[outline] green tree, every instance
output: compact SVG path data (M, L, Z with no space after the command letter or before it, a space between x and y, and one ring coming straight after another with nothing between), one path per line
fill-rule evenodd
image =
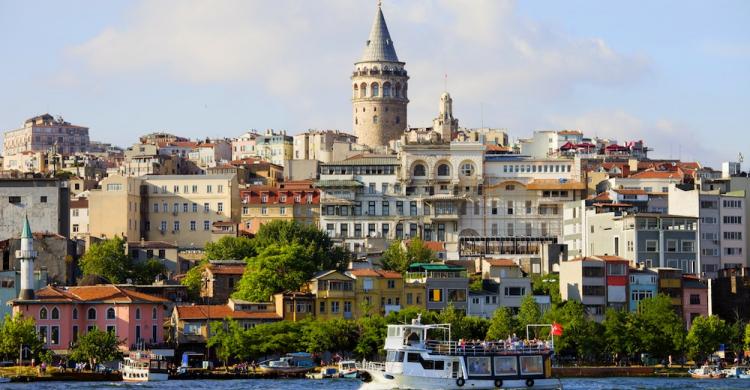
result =
M0 354L6 359L14 360L18 356L21 345L29 348L34 355L41 351L43 344L36 331L35 323L33 318L26 318L19 314L12 316L7 313L0 329Z
M745 328L744 337L745 350L750 350L750 324L747 324Z
M620 358L629 354L634 350L633 346L634 344L633 335L630 329L630 314L623 310L610 309L605 312L605 317L602 323L604 330L604 338L606 347L606 351L610 353L617 362Z
M381 258L381 264L383 269L396 271L401 273L405 272L412 263L429 263L436 259L435 253L425 245L424 241L417 237L410 240L405 250L402 241L398 240L392 241L388 248L384 252Z
M407 248L407 256L411 263L428 263L436 260L436 256L434 252L429 248L426 245L422 239L417 236L409 241Z
M687 335L686 341L689 358L697 362L703 361L712 353L718 349L720 344L727 342L730 336L730 328L725 321L714 315L710 316L700 316L694 319Z
M534 295L549 295L552 303L557 304L562 301L559 288L559 274L549 274L543 275L535 274L531 276L532 282L532 287Z
M513 334L517 328L517 323L509 307L499 307L493 314L493 316L490 321L489 327L486 336L486 340L504 340Z
M488 331L490 325L490 321L484 318L473 316L463 316L461 323L461 327L467 339L484 339Z
M183 285L187 287L188 294L191 300L197 300L199 297L201 288L202 280L202 274L208 265L209 263L207 259L203 259L196 265L190 268L186 273L184 277L180 282Z
M208 260L242 260L256 255L256 245L254 240L245 236L234 237L226 236L215 242L211 242L207 243L204 249L204 258Z
M469 336L464 328L463 320L465 316L463 312L456 309L452 303L448 303L437 315L436 322L444 324L451 324L451 328L452 338L455 340L463 338L468 340Z
M84 253L79 262L83 275L98 275L104 277L112 283L124 283L131 274L132 266L131 259L126 255L124 238L116 237L92 244L90 248Z
M39 353L39 360L49 365L53 362L54 358L55 355L53 351L49 350L45 350Z
M685 336L685 331L682 319L676 313L669 297L660 293L655 297L644 299L639 303L639 307L634 319L634 329L643 352L649 353L652 357L665 359L670 355L680 355L684 348Z
M261 225L253 241L257 254L261 253L262 249L272 246L295 243L304 247L316 266L316 271L322 271L335 269L341 271L346 269L350 256L349 252L339 246L335 246L331 238L324 232L312 225L301 224L297 221L286 221L278 220Z
M294 242L289 244L265 247L257 256L248 259L246 270L235 291L232 296L239 299L254 301L268 301L273 294L287 290L298 290L313 274L317 268L314 259L305 247L298 243Z
M384 346L384 342L387 332L387 324L385 318L379 315L374 315L367 317L363 317L357 320L358 332L358 337L354 351L359 358L373 359L378 356L382 355L382 350Z
M73 361L87 361L92 365L106 362L114 360L121 355L118 348L120 341L113 332L107 332L94 328L83 335L79 337L78 341L73 346L72 351L70 356Z
M142 263L138 263L133 266L133 278L135 283L140 284L152 284L158 275L164 275L166 272L166 268L158 259L151 259Z
M234 357L237 358L241 357L241 353L240 348L242 347L244 338L244 329L239 326L238 322L232 319L226 319L223 321L216 321L211 324L212 334L208 341L208 346L216 351L216 355L223 363L226 368L230 359Z
M481 274L471 274L470 277L469 284L469 288L471 292L480 292L483 290L484 286L483 280Z
M554 306L543 315L545 323L557 323L563 326L564 330L562 336L555 338L555 349L560 353L576 354L581 334L582 333L574 331L583 327L583 323L587 321L587 317L585 308L580 302L568 300Z
M517 333L521 335L526 335L526 329L528 324L539 324L542 316L541 311L533 295L528 294L523 297L517 317L518 329ZM536 338L537 334L540 330L539 328L532 328L530 335Z
M353 350L356 344L357 334L358 327L354 321L337 318L325 321L320 320L309 322L303 331L303 342L306 346L307 352L341 352Z

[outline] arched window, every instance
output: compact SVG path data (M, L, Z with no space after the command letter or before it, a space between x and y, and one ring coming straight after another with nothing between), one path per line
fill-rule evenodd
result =
M355 97L355 98L359 96L359 89L358 85L355 84L353 87L353 97Z
M107 316L106 314L107 319L115 319L116 317L115 311L114 308L108 308L107 311Z
M78 312L77 308L74 308L72 312L72 319L78 319Z
M400 122L400 116L396 116L395 123L399 124Z
M424 165L422 164L416 164L413 169L413 176L418 177L422 177L426 176L426 170Z
M401 93L401 84L399 83L397 83L395 87L395 90L394 97L400 97Z
M154 307L152 309L152 319L156 320L157 318L157 309L158 308Z
M59 309L56 307L54 307L51 312L51 319L55 320L58 319L59 319Z
M379 115L374 115L373 118L373 124L378 124L379 119L378 116Z
M359 124L358 123L358 119L359 118L355 117L355 125Z
M440 164L437 169L437 175L440 176L449 176L450 174L450 168L448 164Z
M360 88L360 97L362 98L367 97L367 84L365 83L361 83Z
M46 307L42 307L40 310L39 315L39 319L44 320L46 320L48 317L48 311Z
M383 85L383 96L384 98L392 96L391 95L391 85L389 82L385 82Z
M90 320L95 320L97 316L96 309L92 308L89 308L87 314L87 318Z
M371 86L371 96L374 97L378 97L379 95L379 85L376 83L372 83Z
M141 313L140 308L136 308L135 314L135 318L136 320L140 320L141 318Z
M472 176L474 171L474 167L473 164L469 163L464 163L461 168L461 171L462 175L467 176Z

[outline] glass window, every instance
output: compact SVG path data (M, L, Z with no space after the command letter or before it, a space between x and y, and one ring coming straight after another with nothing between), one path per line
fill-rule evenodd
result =
M428 293L428 298L430 302L442 302L443 298L442 297L442 289L430 289Z

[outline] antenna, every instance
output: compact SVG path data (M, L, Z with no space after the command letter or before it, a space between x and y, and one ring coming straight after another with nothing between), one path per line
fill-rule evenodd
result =
M484 128L483 107L483 102L480 102L480 110L481 126L479 126L483 129Z
M447 88L448 82L448 77L447 73L445 73L444 78L444 91L447 92L448 90L448 86Z

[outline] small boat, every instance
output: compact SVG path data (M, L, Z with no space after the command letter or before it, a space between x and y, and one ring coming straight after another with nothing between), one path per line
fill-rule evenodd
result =
M688 371L692 378L701 379L719 379L723 378L727 375L720 370L718 366L714 365L704 365L699 368L693 369Z
M723 370L723 372L727 378L742 378L741 375L746 375L750 376L750 371L748 371L748 367L738 366L734 366Z
M355 379L359 377L359 371L356 366L356 361L347 360L345 361L340 361L338 366L339 376L343 378L350 378Z
M277 360L270 360L260 363L259 366L260 370L265 373L287 375L295 375L304 374L314 369L315 365L310 354L302 352L291 353L284 356Z
M120 364L120 369L124 382L139 382L162 381L168 380L168 370L169 362L161 356L144 351L137 351L124 358L124 362Z
M310 373L305 376L312 379L321 379L338 378L340 374L338 368L334 367L324 367L318 372Z

